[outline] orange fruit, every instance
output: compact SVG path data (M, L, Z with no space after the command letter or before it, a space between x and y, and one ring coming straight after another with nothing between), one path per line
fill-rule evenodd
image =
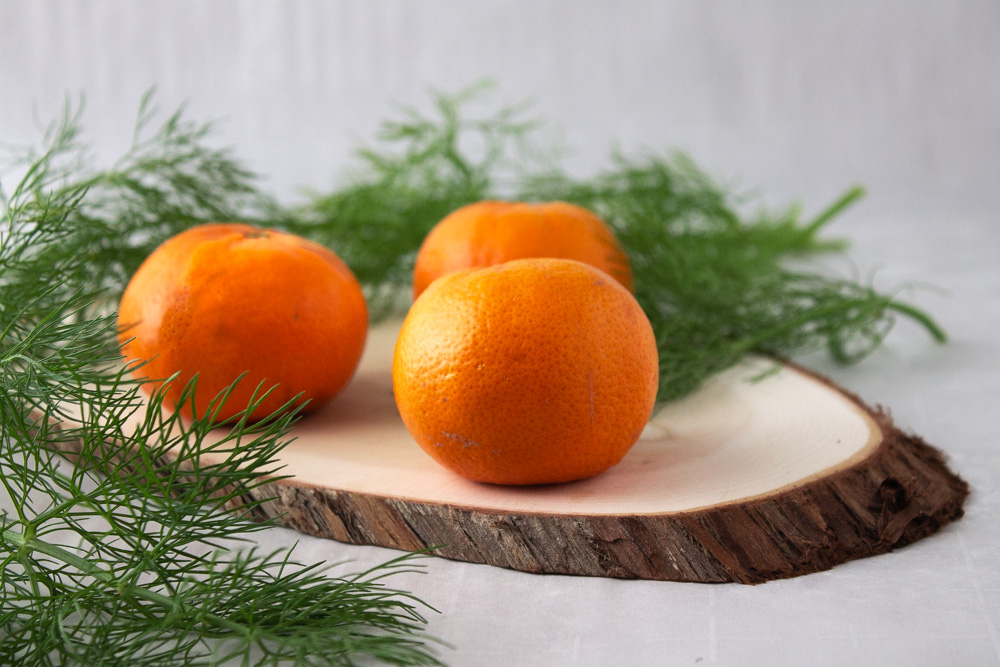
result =
M609 227L595 214L579 206L562 202L533 204L495 201L484 201L460 208L443 219L427 235L416 257L413 281L414 298L420 295L429 284L442 275L466 268L490 266L512 260L537 257L574 259L586 263L610 274L631 291L633 287L632 273L626 254Z
M367 331L367 308L360 286L347 266L332 252L316 243L279 231L260 229L247 224L206 224L185 231L163 243L142 264L125 289L119 309L119 337L126 359L150 360L134 373L162 381L179 372L178 377L166 386L167 404L176 404L186 383L197 373L198 382L193 403L177 406L185 416L204 416L212 399L245 374L215 419L225 420L245 410L258 385L274 390L251 412L250 419L263 418L300 394L299 403L309 400L306 410L315 409L342 390L351 377L360 358ZM151 393L160 387L160 382L145 385Z
M658 348L649 321L631 293L605 273L575 260L543 258L512 261L492 267L455 272L434 282L414 303L402 326L394 351L393 384L397 406L407 429L421 447L440 464L470 480L513 485L565 482L595 476L619 462L638 438L650 416L658 388Z

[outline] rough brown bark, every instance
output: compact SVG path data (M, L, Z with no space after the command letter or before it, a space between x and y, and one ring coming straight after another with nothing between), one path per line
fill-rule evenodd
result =
M638 516L517 514L415 502L300 485L293 479L259 489L262 497L272 493L277 499L262 506L262 514L296 530L345 542L383 546L411 551L427 548L446 558L534 572L698 582L736 582L752 584L825 570L846 561L888 552L930 535L961 516L969 486L948 468L941 454L918 437L901 432L883 411L867 409L883 432L883 442L869 457L835 473L768 496L685 512Z

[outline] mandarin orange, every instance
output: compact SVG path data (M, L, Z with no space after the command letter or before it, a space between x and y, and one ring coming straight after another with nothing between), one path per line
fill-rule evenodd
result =
M438 279L415 301L402 326L394 351L393 384L397 407L408 430L420 446L439 463L469 480L514 485L566 482L595 476L619 462L639 437L653 409L658 383L657 345L649 321L630 292L604 272L574 260L543 258L512 261L492 267L459 271Z
M198 378L194 399L178 406L185 416L206 416L211 400L246 373L214 419L225 420L245 410L258 385L273 391L251 413L250 419L262 418L298 396L298 403L308 401L305 411L315 409L342 390L351 377L360 358L367 331L367 308L360 286L348 267L331 251L315 243L287 233L240 224L217 223L192 228L164 242L141 265L124 292L119 309L119 335L127 359L149 360L135 374L161 381L178 374L165 388L167 404L178 403L184 386L197 374ZM150 393L161 386L157 382L146 385Z
M463 207L453 212L436 225L426 237L416 257L413 280L413 293L416 298L436 278L456 270L494 265L511 260L538 257L574 259L589 264L610 274L631 291L633 287L632 273L626 254L610 228L596 215L583 207L563 202L554 202L537 204L494 201L483 201Z

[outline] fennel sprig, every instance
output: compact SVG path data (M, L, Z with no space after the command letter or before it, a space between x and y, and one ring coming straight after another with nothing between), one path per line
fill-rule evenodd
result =
M398 119L385 122L376 144L359 151L360 165L349 185L315 196L308 205L295 210L288 225L333 247L358 273L369 294L393 295L409 284L415 255L426 233L447 213L469 202L490 198L536 201L565 200L592 209L612 225L628 253L634 272L636 296L651 321L658 341L660 364L660 402L689 394L711 375L734 364L750 351L786 357L824 347L839 361L849 363L862 359L882 342L897 316L908 317L924 327L935 340L944 341L944 333L928 314L870 286L822 271L812 261L819 254L844 251L847 242L822 236L828 224L864 194L862 188L852 188L815 218L804 219L798 206L746 214L747 201L716 183L683 154L613 155L609 168L586 178L572 178L562 166L557 152L539 150L541 124L527 115L524 105L502 107L486 117L471 117L465 107L485 90L477 86L457 96L435 94L430 114L407 107ZM382 299L383 311L406 308L408 301Z
M243 494L280 476L274 462L296 417L292 411L253 424L233 420L221 442L207 444L208 420L188 423L160 411L161 395L143 405L138 383L121 367L114 316L105 312L133 268L162 238L196 222L237 216L258 193L250 175L224 152L203 147L204 128L174 116L148 136L142 134L151 111L146 99L140 114L140 134L132 151L109 172L89 172L80 159L78 116L71 112L49 133L46 147L24 164L25 177L4 197L0 227L0 488L5 510L0 518L0 663L24 665L116 665L279 664L349 665L364 657L390 664L440 664L424 631L426 605L409 594L386 587L384 576L418 568L408 557L353 576L334 576L323 565L297 563L290 549L267 554L240 548L240 541L273 524L260 518ZM77 451L70 465L56 450L69 447Z

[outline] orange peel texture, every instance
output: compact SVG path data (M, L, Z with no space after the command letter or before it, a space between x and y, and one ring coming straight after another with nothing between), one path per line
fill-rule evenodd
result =
M396 402L405 425L418 444L441 465L470 480L512 485L565 482L595 476L619 462L639 437L653 410L658 384L658 349L649 321L631 293L610 275L578 261L561 259L525 259L486 268L460 271L438 279L416 300L404 322L394 352L393 383Z
M625 251L605 222L585 208L564 202L554 202L537 204L494 201L485 201L463 207L453 212L436 225L426 237L416 257L413 279L413 293L415 299L436 279L451 272L468 268L489 266L517 259L534 258L559 258L579 260L611 275L629 290L633 289L632 271Z
M245 410L258 385L272 390L249 417L259 420L298 396L298 403L308 402L305 410L314 410L341 391L352 377L363 348L367 331L367 308L361 288L348 267L330 250L294 235L243 224L214 223L192 228L166 241L139 267L123 294L119 310L119 336L126 359L148 360L134 374L160 381L178 374L170 383L155 382L145 385L149 393L164 387L167 404L176 404L186 383L198 374L195 399L177 407L188 417L205 415L211 401L245 373L215 419L223 421Z

